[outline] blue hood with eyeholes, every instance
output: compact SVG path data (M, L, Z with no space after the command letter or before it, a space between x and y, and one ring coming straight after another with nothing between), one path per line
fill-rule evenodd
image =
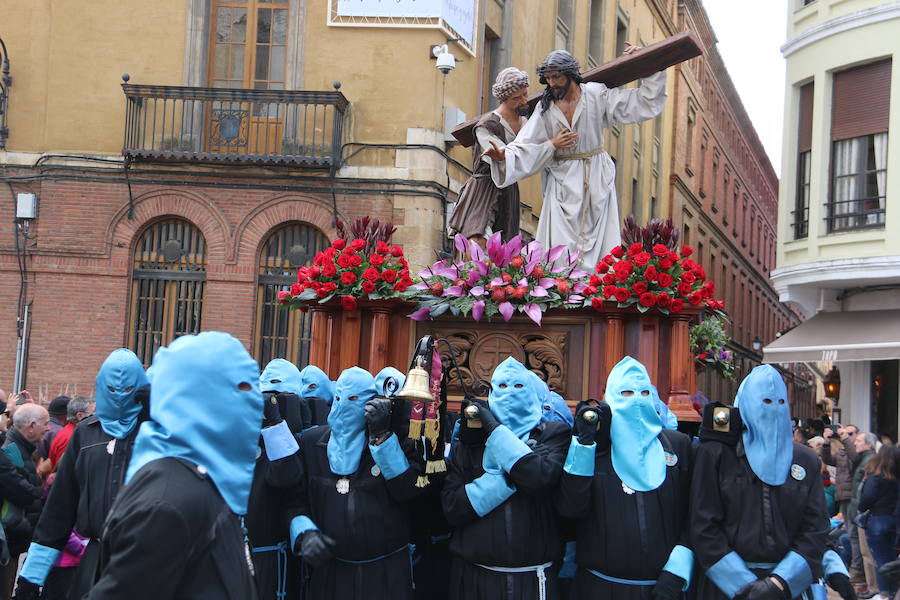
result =
M651 392L651 396L653 397L656 408L665 429L677 430L678 426L678 421L675 415L661 399L656 387L652 385Z
M574 417L568 405L560 394L549 390L549 387L544 397L542 407L542 422L565 422L570 427L574 427Z
M665 481L666 463L663 447L658 437L663 428L652 393L653 386L646 368L634 358L627 356L614 366L607 379L605 398L611 409L611 453L614 470L625 485L636 491L649 491L657 488ZM631 396L622 395L628 391L633 392Z
M323 399L329 406L332 404L334 389L334 383L328 378L327 374L318 367L309 364L300 371L300 392L297 394L303 399L319 398Z
M512 357L508 357L494 369L491 380L491 390L489 396L489 407L499 421L513 432L520 439L527 441L531 431L541 422L544 384L537 375L530 371L521 363Z
M334 398L328 420L331 431L327 446L327 455L331 471L338 475L350 475L357 471L366 443L365 403L376 396L375 380L369 372L359 367L353 367L343 371L335 383Z
M259 386L259 370L256 362L237 339L224 332L204 332L197 335L186 335L159 349L154 357L150 415L152 420L141 424L126 477L127 484L144 465L159 459L173 457L187 460L205 469L230 509L237 514L246 514L262 421L263 401Z
M149 380L138 357L130 350L122 348L114 351L106 358L95 379L96 414L104 431L109 435L117 439L123 439L133 430L143 406L134 399L137 390L149 384Z
M787 390L784 382L777 370L770 365L761 365L754 368L742 382L738 389L734 404L739 410L745 429L742 434L744 451L752 470L760 480L770 485L780 485L784 483L789 473L793 457L793 440L789 406L787 402Z
M270 361L264 369L260 377L260 388L262 392L292 393L299 396L301 389L301 373L297 367L292 363L282 358L277 358Z
M374 383L377 396L392 397L401 390L406 380L406 376L396 368L388 366L384 368L376 374ZM391 389L385 389L386 384Z

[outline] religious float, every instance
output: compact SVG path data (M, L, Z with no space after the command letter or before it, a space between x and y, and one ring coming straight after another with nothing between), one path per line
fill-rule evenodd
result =
M280 294L284 307L311 312L312 321L310 361L335 379L343 369L357 365L374 373L389 365L405 367L418 339L429 335L443 342L437 345L445 370L454 371L448 379L447 400L456 409L465 391L477 388L506 356L512 356L527 366L572 405L588 397L602 398L607 373L627 354L645 364L662 397L681 422L697 422L700 418L690 398L696 390L696 364L702 362L690 344L690 328L708 318L725 319L723 302L714 299L715 285L692 258L692 248L678 245L679 235L670 222L654 219L644 228L627 219L622 243L599 261L591 274L578 268L578 259L561 246L544 249L536 242L524 243L518 236L503 244L499 232L488 239L484 247L457 235L453 257L440 260L413 275L400 247L389 243L390 230L354 239L340 238L314 257L312 266L300 268L297 284Z

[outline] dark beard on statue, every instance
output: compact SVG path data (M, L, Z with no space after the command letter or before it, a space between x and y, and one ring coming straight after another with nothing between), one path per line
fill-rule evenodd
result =
M567 79L565 86L561 88L553 87L551 89L553 96L554 100L560 100L565 97L568 91L571 84L571 80Z
M525 117L529 116L529 109L528 105L526 105L520 108L517 108L515 112L520 116L524 116Z

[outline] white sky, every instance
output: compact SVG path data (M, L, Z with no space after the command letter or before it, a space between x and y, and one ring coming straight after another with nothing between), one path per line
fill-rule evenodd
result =
M781 162L785 66L785 62L779 49L786 39L787 6L784 0L756 0L750 4L729 0L702 0L718 40L718 48L747 112L776 172L780 176Z

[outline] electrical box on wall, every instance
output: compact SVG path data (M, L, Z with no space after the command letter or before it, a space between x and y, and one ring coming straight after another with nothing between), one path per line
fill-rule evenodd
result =
M19 219L35 219L37 215L37 195L32 193L17 193L16 218Z

